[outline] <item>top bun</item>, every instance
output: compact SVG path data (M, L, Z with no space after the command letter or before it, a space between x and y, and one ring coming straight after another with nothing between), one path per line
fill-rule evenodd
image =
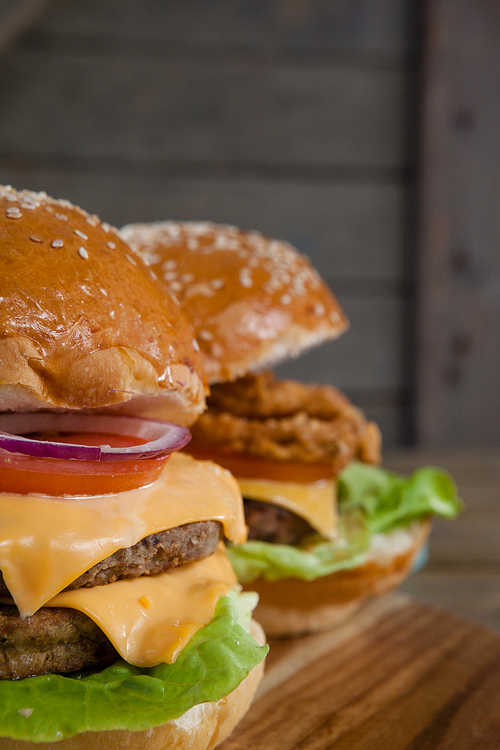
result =
M66 201L52 199L44 193L20 191L0 186L0 411L32 411L42 409L110 409L125 413L145 416L151 413L184 425L191 424L204 407L204 385L190 327L175 302L159 290L153 274L130 250L114 229Z
M287 243L269 239L256 232L244 232L234 227L202 222L175 223L170 221L125 226L120 234L165 283L171 294L177 298L191 323L203 355L206 374L210 383L234 380L250 371L270 367L287 358L297 356L306 349L338 336L347 328L348 322L337 301L308 260Z

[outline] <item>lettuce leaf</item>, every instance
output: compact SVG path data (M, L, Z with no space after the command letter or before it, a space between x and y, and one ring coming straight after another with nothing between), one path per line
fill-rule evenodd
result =
M227 552L239 581L243 583L249 583L261 577L269 581L293 577L305 580L310 580L359 565L365 559L370 545L370 531L361 514L355 512L339 516L339 533L335 541L327 541L316 535L301 546L283 545L257 541L249 541L239 546L228 546Z
M363 562L368 552L372 535L378 533L389 533L397 528L406 527L419 520L432 515L453 518L460 512L462 505L457 495L453 480L444 472L433 467L421 468L407 478L364 463L353 462L344 470L339 479L338 495L339 499L339 535L334 541L328 542L317 536L310 545L297 547L256 541L251 541L239 546L230 546L227 551L239 580L243 583L250 583L258 578L270 581L294 577L305 580L312 580L339 571L355 567Z
M193 636L174 664L162 664L149 669L141 669L120 661L97 673L76 673L70 676L47 675L16 681L0 680L0 736L35 742L57 741L81 732L117 729L145 730L179 717L195 704L222 699L236 688L252 669L266 657L268 646L260 647L240 623L248 625L249 614L256 604L256 595L232 591L225 597L220 597L213 620Z
M384 533L399 527L406 527L415 521L431 515L436 515L445 518L453 518L460 512L462 505L457 495L455 484L449 475L441 470L431 467L421 468L408 477L401 476L377 467L357 462L353 462L344 470L339 479L338 494L341 512L357 509L363 512L372 533Z

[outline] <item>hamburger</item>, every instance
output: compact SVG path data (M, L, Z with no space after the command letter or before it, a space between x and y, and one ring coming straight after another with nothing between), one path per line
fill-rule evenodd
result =
M434 468L423 468L410 477L399 477L380 468L380 431L340 392L331 385L308 385L290 380L277 380L269 369L278 363L341 334L349 324L337 301L308 260L287 244L232 227L203 223L160 222L125 226L120 234L156 274L161 284L180 304L192 324L211 387L208 408L192 428L193 438L187 450L197 458L211 458L235 473L243 495L249 540L241 545L230 545L229 554L240 581L259 593L258 617L269 635L277 637L313 632L333 626L355 610L365 598L387 591L400 583L411 571L428 537L432 515L454 517L460 506L450 477Z
M112 228L68 202L4 186L0 190L0 749L28 748L37 743L59 748L209 748L225 738L248 707L261 675L265 652L262 629L250 618L257 596L241 592L221 540L242 543L246 535L240 491L230 473L210 462L200 462L179 451L190 440L188 427L205 407L205 384L191 329L174 301L159 290L152 273L130 250Z

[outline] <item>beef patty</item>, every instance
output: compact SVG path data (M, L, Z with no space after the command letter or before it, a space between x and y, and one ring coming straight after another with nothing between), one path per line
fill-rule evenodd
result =
M201 521L192 523L150 535L131 547L119 550L85 572L64 590L70 590L107 584L123 578L135 578L143 575L156 574L186 563L202 559L214 553L221 537L222 527L218 521ZM0 596L8 596L9 592L0 571Z
M120 658L112 644L92 620L78 611L67 608L42 608L31 616L24 619L20 618L17 608L11 603L0 604L0 679L16 679L56 672L64 673L89 668L102 667ZM81 575L66 590L104 585L120 579L160 573L183 564L203 559L214 553L222 533L222 527L218 521L204 521L192 523L150 535L132 547L119 550ZM0 583L0 596L10 596L2 577Z
M33 615L24 619L19 617L17 608L13 605L0 604L0 679L16 679L56 672L69 672L92 667L102 667L112 663L120 658L109 640L93 621L79 611L66 608L42 608Z
M315 532L309 523L292 512L278 506L251 499L244 498L245 519L249 530L248 539L263 541L277 544L296 545L303 537Z

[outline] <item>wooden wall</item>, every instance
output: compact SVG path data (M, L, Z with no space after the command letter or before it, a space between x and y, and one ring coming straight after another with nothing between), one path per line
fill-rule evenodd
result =
M168 218L205 219L235 224L290 241L310 256L336 292L351 319L351 330L339 340L284 366L281 372L306 380L332 382L347 391L383 428L388 445L408 440L411 435L413 269L411 229L414 188L411 97L415 84L416 24L411 12L413 0L68 0L57 4L0 62L0 180L66 197L117 225L132 221Z
M432 446L500 445L500 139L500 5L497 0L435 0L427 3L425 65L425 96L423 104L421 215L422 236L419 281L418 434L421 444Z

